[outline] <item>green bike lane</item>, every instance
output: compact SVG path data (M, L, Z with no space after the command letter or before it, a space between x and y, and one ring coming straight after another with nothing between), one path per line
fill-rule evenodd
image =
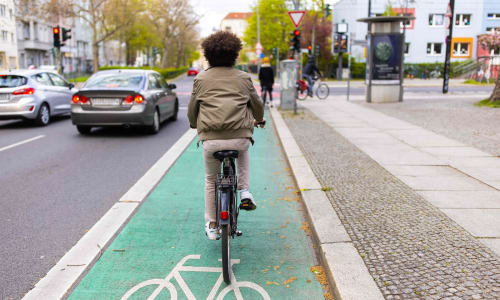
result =
M221 299L223 292L236 286L228 287L220 278L221 242L207 240L204 231L204 168L201 149L194 140L176 162L143 204L71 294L68 299ZM251 191L259 204L257 210L251 212L241 211L237 225L244 235L231 241L231 257L240 261L233 264L232 269L237 282L243 285L236 291L231 291L222 299L265 299L265 293L272 299L324 299L323 293L327 292L316 279L310 268L318 264L314 248L305 223L301 204L294 182L274 131L273 125L270 121L265 129L256 129L254 137L256 144L250 148L251 166ZM183 258L187 259L183 266L189 266L177 273L179 263ZM177 294L177 298L169 293L173 288ZM185 292L186 286L193 293ZM170 274L171 278L164 280Z

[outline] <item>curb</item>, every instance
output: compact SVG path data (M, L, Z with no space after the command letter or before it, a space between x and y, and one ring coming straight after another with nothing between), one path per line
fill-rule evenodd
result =
M134 214L146 198L194 139L197 131L190 129L149 169L104 215L48 272L22 299L26 300L51 299L62 299L68 296L67 293L73 289L93 266Z
M300 191L316 239L320 247L321 259L324 266L335 295L335 299L350 300L383 300L384 298L351 240L327 197L325 192L321 190L321 186L279 112L276 108L270 108L271 116L283 148Z

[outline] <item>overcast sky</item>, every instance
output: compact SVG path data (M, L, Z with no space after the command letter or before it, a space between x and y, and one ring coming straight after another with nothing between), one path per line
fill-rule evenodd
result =
M199 27L201 37L205 37L212 33L213 28L219 29L220 23L225 16L230 12L249 12L251 7L258 1L256 0L189 0L192 4L197 14L201 16ZM338 0L328 0L324 2L332 4L338 2Z
M196 13L201 16L199 27L200 33L202 37L208 36L212 31L213 28L219 29L220 23L223 18L230 12L250 12L250 6L257 2L255 0L190 0L195 9Z

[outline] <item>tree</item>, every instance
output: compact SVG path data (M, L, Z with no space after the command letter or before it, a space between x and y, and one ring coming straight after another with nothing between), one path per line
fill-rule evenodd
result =
M144 8L143 0L85 0L81 1L61 0L48 0L42 8L49 14L57 14L59 18L69 17L80 18L86 21L91 29L92 35L93 69L97 72L99 65L99 45L103 42L118 34L122 30L133 22L136 17Z
M169 65L176 65L180 63L177 57L181 52L185 54L187 46L197 38L197 34L193 34L194 28L199 20L199 16L195 14L192 6L189 1L181 0L149 0L147 9L149 18L160 38L163 46L163 51L161 65L166 68Z
M264 49L264 53L271 54L272 48L278 47L280 50L280 54L284 57L287 53L289 46L290 33L295 29L287 13L289 9L284 0L260 0L257 5L259 5L261 43ZM257 28L256 5L251 9L254 13L248 20L248 25L243 38L244 42L248 45L252 47L257 44Z
M479 36L478 40L480 44L483 48L494 52L498 52L500 48L500 32L496 31L490 34L484 34ZM500 102L500 70L497 69L497 77L495 87L489 99L491 103L492 102Z

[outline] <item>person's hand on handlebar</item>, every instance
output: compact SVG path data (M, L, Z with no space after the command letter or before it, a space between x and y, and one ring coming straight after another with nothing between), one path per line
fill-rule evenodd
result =
M262 121L258 122L255 119L254 122L254 127L260 128L264 128L266 123L266 121L264 118Z

